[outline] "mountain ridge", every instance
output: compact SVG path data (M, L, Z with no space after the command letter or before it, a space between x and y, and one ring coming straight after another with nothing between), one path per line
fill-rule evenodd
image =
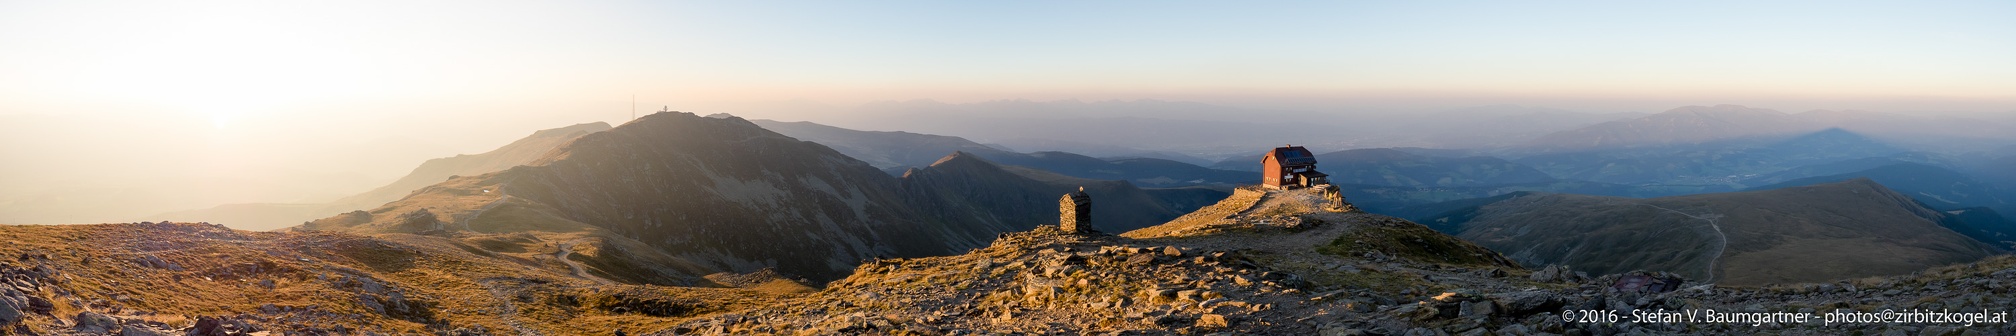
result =
M278 229L348 211L371 208L397 200L425 187L457 175L474 175L503 170L514 166L526 164L578 137L612 128L607 123L594 122L536 131L531 135L484 153L429 159L398 180L368 191L344 197L327 203L307 204L277 203L228 204L205 208L164 213L149 216L144 219L158 219L214 222L257 230Z
M1107 159L1060 151L1017 152L991 147L959 137L905 132L862 131L807 122L783 122L767 120L751 120L756 124L785 135L826 145L852 157L866 161L895 175L908 168L929 166L944 156L958 152L976 155L996 164L1034 168L1075 177L1108 180L1125 180L1151 187L1178 187L1198 185L1229 185L1258 181L1251 173L1213 169L1170 159L1147 157L1130 157Z
M687 113L654 113L616 128L580 137L529 164L494 173L452 179L371 211L385 214L422 212L420 223L462 223L465 229L499 224L514 217L485 219L485 212L551 213L526 219L536 222L587 226L639 241L674 256L729 271L748 272L771 266L788 274L826 279L862 260L883 257L932 255L979 244L978 238L947 233L934 220L911 212L900 196L896 179L827 147L775 134L739 118L709 118ZM324 219L303 228L367 232L420 232L453 228L445 224L414 226L382 215L363 223ZM748 244L767 240L773 244ZM660 202L675 197L679 202Z
M1904 274L1927 265L1966 263L2003 251L1940 225L1948 216L1866 178L1842 182L1771 190L1640 199L1559 194L1525 194L1427 217L1420 220L1501 252L1530 265L1565 264L1594 272L1618 272L1636 269L1668 271L1731 285L1824 281L1864 276ZM1557 236L1530 235L1537 232L1575 232L1581 234Z
M1167 208L1168 196L1144 191L1124 181L1097 181L1002 168L967 152L954 152L899 179L829 147L788 137L733 116L702 117L691 113L657 113L609 130L582 136L528 164L494 173L450 179L378 208L314 221L301 229L372 233L396 232L430 234L501 233L524 231L585 232L609 242L637 242L682 262L704 265L711 270L744 273L772 267L779 273L819 280L832 280L862 260L949 254L981 245L1000 232L1020 230L1056 220L1048 213L1059 195L1081 186L1093 191L1107 212L1095 215L1099 227L1119 230L1148 225L1180 215L1183 210Z
M1685 106L1638 118L1607 122L1540 136L1520 146L1532 150L1551 152L1690 144L1750 137L1766 137L1818 131L1831 128L1889 136L1905 136L1919 138L1936 138L1949 143L1974 139L2009 139L2005 123L1985 120L1944 116L1923 116L1852 110L1843 111L1817 110L1791 114L1769 109L1724 104L1712 106Z

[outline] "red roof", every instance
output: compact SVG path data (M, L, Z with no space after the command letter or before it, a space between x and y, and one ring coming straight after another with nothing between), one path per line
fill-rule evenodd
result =
M1263 164L1267 160L1273 160L1283 166L1302 165L1312 165L1318 163L1312 153L1306 149L1300 146L1287 146L1274 148L1267 155L1263 157Z

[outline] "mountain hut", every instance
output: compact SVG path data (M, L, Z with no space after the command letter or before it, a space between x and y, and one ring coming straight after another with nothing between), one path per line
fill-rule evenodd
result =
M1327 180L1327 174L1316 171L1316 165L1317 161L1310 151L1300 146L1285 145L1271 150L1262 157L1263 173L1263 187L1283 190L1310 187L1329 184Z

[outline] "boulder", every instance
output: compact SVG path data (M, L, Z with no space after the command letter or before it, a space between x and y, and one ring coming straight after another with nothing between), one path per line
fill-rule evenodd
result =
M25 317L24 311L11 300L0 298L0 327L5 327L14 325L22 322Z
M1572 276L1569 270L1564 266L1558 265L1548 265L1542 269L1533 273L1528 279L1539 282L1560 282Z
M223 319L223 324L228 333L245 334L260 332L265 330L247 320L241 319Z
M1197 319L1195 326L1205 328L1226 328L1231 326L1231 322L1226 316L1218 314L1204 314Z
M53 303L47 299L37 296L28 296L28 311L35 314L48 315L52 313L55 307Z
M1491 301L1503 309L1505 313L1515 316L1523 316L1536 313L1558 311L1565 303L1554 293L1546 291L1526 291L1518 292L1494 294L1487 296Z
M221 319L206 316L199 317L194 326L187 335L194 336L223 336L227 335Z
M186 269L174 263L165 260L156 255L146 255L135 261L141 266L172 271L182 271Z
M1153 288L1149 289L1144 289L1142 293L1144 297L1143 301L1152 302L1164 302L1176 299L1176 291L1172 289Z
M86 311L87 312L80 312L74 319L76 324L73 329L84 334L109 334L119 329L119 324L117 320L113 318L99 313Z
M1459 303L1460 311L1457 313L1460 317L1472 319L1486 319L1498 313L1495 303L1488 301L1482 301L1472 302L1467 301Z

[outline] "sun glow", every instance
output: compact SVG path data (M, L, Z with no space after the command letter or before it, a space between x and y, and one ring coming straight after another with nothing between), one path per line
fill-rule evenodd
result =
M213 127L217 129L225 129L231 124L231 116L221 113L214 113L210 115L210 120Z
M342 38L344 26L304 24L269 15L273 9L255 5L220 5L206 6L179 6L163 9L172 12L150 17L117 33L126 40L101 42L92 48L106 49L88 62L93 65L70 78L76 88L96 96L124 97L169 110L208 117L220 129L247 115L269 113L288 105L360 94L377 79L370 63Z

